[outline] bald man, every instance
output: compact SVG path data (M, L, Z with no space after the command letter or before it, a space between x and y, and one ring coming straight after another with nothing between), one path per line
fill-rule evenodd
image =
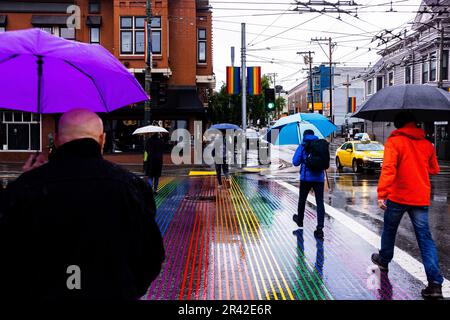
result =
M95 113L81 109L68 112L61 117L55 141L56 150L48 162L44 164L39 160L24 166L25 172L5 190L4 203L0 210L0 299L42 299L46 300L71 299L138 299L144 295L152 281L159 273L164 257L164 249L160 232L154 220L156 208L152 192L143 180L120 167L103 159L102 154L105 138L102 121Z

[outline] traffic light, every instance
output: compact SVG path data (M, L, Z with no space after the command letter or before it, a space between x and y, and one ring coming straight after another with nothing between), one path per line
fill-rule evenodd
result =
M162 106L166 104L167 100L167 84L165 83L159 83L158 100L159 107L160 106Z
M275 110L275 89L271 88L267 88L266 90L265 88L265 106L267 111L270 112Z

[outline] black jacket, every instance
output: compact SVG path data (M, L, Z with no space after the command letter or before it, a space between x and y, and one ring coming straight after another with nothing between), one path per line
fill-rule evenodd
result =
M164 141L158 137L154 135L147 140L145 146L145 151L148 153L147 160L144 164L145 175L151 177L160 177L162 172L163 162Z
M152 281L159 274L164 257L164 249L160 231L155 222L155 203L151 189L138 177L116 165L102 159L99 145L93 139L80 139L65 144L58 148L47 164L23 174L15 181L9 184L4 194L0 210L0 298L41 299L136 299L144 295ZM68 274L66 269L72 265L80 266L81 274L81 289L69 290L66 283L72 273Z

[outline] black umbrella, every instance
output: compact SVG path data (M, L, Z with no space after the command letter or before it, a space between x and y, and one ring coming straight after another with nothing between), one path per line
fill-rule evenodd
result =
M393 121L396 114L402 111L409 111L413 113L418 121L429 121L450 120L450 93L436 87L427 85L398 85L384 88L369 98L357 111L352 117L365 119L372 121Z

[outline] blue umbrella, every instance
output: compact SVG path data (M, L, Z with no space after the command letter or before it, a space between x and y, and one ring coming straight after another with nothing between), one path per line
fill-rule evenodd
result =
M226 123L219 123L221 124L216 124L212 126L211 125L211 129L224 130L240 130L242 129L238 126L234 124Z
M303 132L308 129L313 130L316 136L320 138L324 138L328 136L338 128L329 120L329 119L322 115L317 113L298 113L280 119L271 127L267 133L267 141L276 145L296 145L301 144Z

